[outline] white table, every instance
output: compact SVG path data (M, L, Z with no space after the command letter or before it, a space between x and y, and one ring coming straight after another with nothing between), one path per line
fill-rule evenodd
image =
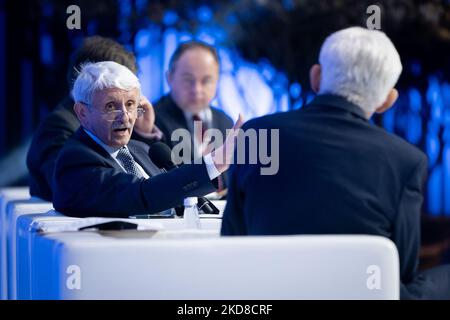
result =
M201 224L202 230L188 230L184 229L184 223L183 219L154 219L150 220L132 219L126 221L133 223L154 223L157 227L166 230L150 238L152 232L137 232L123 231L103 232L110 235L106 238L99 233L90 231L74 232L50 233L46 235L38 231L42 228L47 229L66 228L74 223L84 219L63 216L52 210L45 214L25 215L18 218L17 227L17 299L40 299L40 297L47 296L54 294L54 288L51 283L41 284L44 281L36 270L47 270L50 266L45 258L41 257L43 251L52 257L53 253L53 249L47 247L46 244L42 245L42 240L46 239L47 236L60 235L64 237L68 236L74 239L82 239L91 238L91 240L97 242L96 237L114 240L110 244L114 247L117 243L122 243L127 240L133 239L140 243L144 243L151 239L177 239L189 237L204 238L219 237L221 223L221 219L201 219Z
M8 203L13 202L11 201L30 199L29 191L29 187L12 187L0 189L0 299L7 299L7 254L6 235L7 231L6 214L6 210Z
M34 299L399 299L399 266L397 250L392 242L384 238L372 236L288 236L254 237L219 237L218 224L214 228L199 230L181 230L178 220L165 221L159 220L166 228L157 232L145 231L119 231L102 234L96 231L41 233L28 227L34 223L32 216L21 216L19 220L19 237L18 244L21 254L18 258L18 264L28 266L28 274L19 285L19 298Z
M30 199L28 200L19 200L10 202L7 207L5 218L5 224L7 229L6 236L6 248L7 253L6 258L7 262L6 271L8 275L7 278L7 285L8 299L13 300L17 298L17 294L16 285L17 281L16 260L17 252L16 247L17 225L17 220L21 215L38 214L42 214L54 208L51 203L43 201L39 199Z

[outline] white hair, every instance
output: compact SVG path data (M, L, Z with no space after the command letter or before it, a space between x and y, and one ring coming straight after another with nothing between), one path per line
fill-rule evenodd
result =
M92 96L95 91L102 90L108 88L116 88L126 90L138 89L140 94L140 83L135 74L126 67L113 61L101 61L103 62L91 63L87 63L81 66L81 70L76 79L72 90L72 94L74 101L83 103L90 105L92 101Z
M360 27L351 27L331 34L324 42L320 52L319 61L321 68L320 94L328 93L341 96L362 108L367 114L371 114L384 103L390 91L395 85L402 71L402 67L399 55L390 39L381 31L367 29Z

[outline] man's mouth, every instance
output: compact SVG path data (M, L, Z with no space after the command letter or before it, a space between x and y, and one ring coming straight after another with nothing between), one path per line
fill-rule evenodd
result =
M127 127L121 127L113 129L113 132L116 134L120 135L124 135L128 133L129 128Z

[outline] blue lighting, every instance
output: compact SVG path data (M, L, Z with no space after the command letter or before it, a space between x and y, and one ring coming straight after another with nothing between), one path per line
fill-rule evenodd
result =
M238 23L238 19L235 14L228 14L225 19L227 24L230 25L234 25Z
M316 95L312 93L309 93L306 98L306 104L310 103L315 97Z
M193 39L193 37L192 33L188 32L184 31L186 32L181 32L178 34L178 38L180 43L189 41Z
M291 97L294 99L298 99L300 97L302 90L302 88L300 84L296 82L297 83L292 83L289 89Z
M413 75L418 76L420 75L422 70L421 65L419 62L416 61L412 63L411 64L410 68Z
M197 16L199 21L204 23L208 22L212 19L213 15L213 14L210 8L206 6L202 6L197 9Z
M443 120L444 125L450 126L450 84L448 83L443 83L441 87L442 97L443 103L445 107L444 111Z
M210 45L214 45L216 41L215 36L211 31L211 30L212 29L203 27L204 28L199 28L196 34L196 39L204 42Z
M147 29L142 29L138 31L135 37L135 51L139 53L145 51L150 45L150 36L151 38L150 31Z
M444 198L444 213L448 216L450 216L450 143L446 143L448 144L444 147L443 155L442 168L443 172L442 172L444 183L443 187L444 189L443 191L444 195L443 200Z
M164 15L163 19L163 23L167 26L170 26L174 24L178 21L178 16L176 12L171 10L167 10Z
M42 64L46 65L50 65L53 61L53 41L50 35L46 33L45 33L41 35L40 40L40 56Z
M418 144L422 135L422 121L419 115L417 114L409 114L407 117L406 135L406 139L412 144Z
M44 4L43 3L41 11L43 16L47 18L49 18L53 16L54 12L54 8L52 3L48 2Z
M146 10L148 4L148 0L135 0L135 6L137 11L141 11Z
M432 167L435 165L438 159L440 150L440 143L439 138L437 134L437 129L433 130L433 127L437 127L432 123L429 123L429 130L426 139L425 150L428 157L429 166Z
M4 107L6 104L6 70L5 66L6 62L6 48L5 50L6 42L6 19L4 11L0 9L0 156L2 156L6 148L6 108Z
M33 129L32 117L33 103L33 65L30 59L25 59L21 61L21 70L20 68L21 76L21 84L22 99L21 104L22 126L22 137L23 139L27 138L32 135Z
M395 105L394 108L389 109L388 111L383 114L383 116L382 120L383 126L388 132L393 133L394 133L395 123Z
M95 35L99 32L97 32L98 27L97 22L96 20L90 20L87 26L87 34L90 35Z
M295 8L293 0L282 0L282 4L285 9L289 11L294 9Z
M277 71L271 64L267 59L261 59L259 63L260 67L260 72L267 82L269 82L273 81L274 76L277 74Z
M437 216L441 214L442 210L442 170L441 166L436 166L431 172L428 182L428 196L427 194L428 202L428 212L432 215Z
M299 108L303 107L303 99L300 98L299 100L294 103L292 109L294 110L301 109Z
M170 58L175 50L178 44L178 35L176 30L172 28L169 28L164 32L163 37L162 50L163 64L164 68L163 69L164 71L168 70L169 62ZM163 92L161 93L167 93L169 90L169 88L166 77L162 76L163 86Z
M132 11L132 7L131 2L130 0L121 0L117 1L119 3L119 7L120 13L122 16L127 16L131 15Z
M415 88L411 88L408 92L410 101L410 109L413 111L419 112L421 110L422 106L422 100L420 92Z

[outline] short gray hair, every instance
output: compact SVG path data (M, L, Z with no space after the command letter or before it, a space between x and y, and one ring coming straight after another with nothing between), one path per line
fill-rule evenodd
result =
M319 61L322 70L319 94L328 93L342 96L360 107L367 113L372 114L377 107L381 106L386 99L390 91L395 85L402 71L402 67L399 55L392 42L383 32L376 30L371 30L360 27L352 27L335 32L328 37L323 44L320 52Z
M140 94L140 83L135 74L126 67L113 61L101 61L103 62L91 63L87 63L81 66L81 70L76 79L73 87L72 94L74 101L83 103L90 105L92 101L92 96L95 91L102 90L108 88L116 88L126 90L138 89Z

